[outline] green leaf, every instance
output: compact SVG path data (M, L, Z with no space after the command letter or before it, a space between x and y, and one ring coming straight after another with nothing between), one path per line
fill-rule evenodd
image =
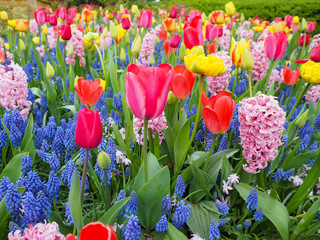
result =
M287 171L293 168L297 169L299 167L304 163L307 161L316 157L319 155L320 149L315 150L311 151L310 151L303 153L298 154L293 156L289 161L285 167L282 169L285 171Z
M170 174L168 169L169 168L165 167L160 170L153 176L149 180L148 182L143 185L143 186L137 194L139 207L138 211L138 215L141 225L148 229L153 229L158 221L160 220L162 214L161 211L162 208L161 203L162 199L168 194L170 193Z
M168 227L167 232L170 239L171 240L188 240L188 238L181 232L175 227L170 223L168 221Z
M74 224L77 229L77 230L79 234L84 225L83 222L82 210L81 203L80 189L79 178L76 168L73 173L72 182L68 200L69 204L70 211Z
M32 137L33 135L32 130L33 132L33 116L34 115L30 114L28 121L27 127L25 132L24 135L24 136L21 142L21 149L24 150L27 143Z
M128 197L126 198L121 200L113 205L99 220L101 222L105 224L106 225L113 225L117 216L118 215L125 205L130 199L130 197Z
M22 173L21 174L21 169L22 157L27 153L20 153L12 158L8 163L0 175L0 179L2 179L4 177L9 177L12 182L14 183L19 180L20 177Z
M113 51L109 51L108 60L108 66L110 81L112 88L114 93L118 94L119 92L119 86L117 80L117 72L113 58Z
M290 221L288 212L285 206L281 203L271 197L267 194L258 190L257 189L258 199L258 206L262 208L264 214L274 225L278 230L282 238L282 239L287 240L289 236L289 221ZM246 200L249 194L252 189L252 187L248 185L243 183L239 183L239 184L234 185L237 190L243 199Z
M59 225L59 230L63 235L67 235L68 233L72 233L73 231L73 227L68 225L64 224L62 218L61 220L61 216L58 212L54 211L49 215L51 215L49 219L48 220L50 223L55 222Z

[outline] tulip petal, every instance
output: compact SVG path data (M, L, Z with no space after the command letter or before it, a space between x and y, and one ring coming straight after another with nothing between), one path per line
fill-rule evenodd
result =
M95 111L94 113L93 120L92 118L93 122L91 131L90 140L90 148L94 148L98 146L101 142L102 138L102 125L100 116L98 111Z
M79 111L77 119L75 134L75 140L78 146L84 148L89 148L90 146L89 138L90 136L90 132L87 120L86 121L85 111Z
M210 104L210 103L209 99L205 93L203 92L201 96L201 99L203 107L211 105Z
M80 239L82 240L101 239L112 240L116 240L117 238L113 230L110 226L105 226L103 223L99 222L92 222L83 227L80 233Z
M276 40L274 36L273 35L269 35L266 39L264 45L265 52L268 58L272 60L274 60L275 55L276 51L276 47L275 44Z
M210 106L213 110L216 103L217 99L221 98L221 97L225 96L231 99L231 94L229 92L225 91L222 91L218 92L218 94L209 98Z
M209 107L207 106L203 108L203 112L202 113L203 119L206 125L210 132L214 133L215 134L219 133L221 130L221 129L218 117L216 113Z
M235 105L235 103L230 97L226 96L222 96L216 100L213 110L217 114L219 121L221 129L220 133L223 133L227 131L229 127Z
M191 27L187 27L184 32L184 43L187 49L191 49L192 47L197 46L199 45L199 41L198 34L196 29Z
M177 73L183 74L186 69L187 68L183 65L176 65L174 68L174 70L175 74L179 74Z

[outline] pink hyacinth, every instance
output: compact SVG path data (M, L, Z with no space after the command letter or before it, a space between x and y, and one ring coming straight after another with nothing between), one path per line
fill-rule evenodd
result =
M23 117L27 117L31 105L31 101L27 101L28 88L27 81L27 77L25 73L21 67L17 64L12 63L7 66L0 65L0 105L5 108L10 109L18 109Z
M252 42L251 47L251 51L254 62L254 64L252 72L253 80L255 81L259 81L265 78L267 71L269 67L269 60L265 53L264 48L264 41L260 41L258 42Z
M13 58L13 54L8 51L6 51L6 56L8 61L10 62Z
M148 121L148 128L151 128L152 130L153 138L155 137L155 133L158 132L159 136L159 144L161 144L161 143L164 138L164 134L163 130L167 129L167 121L164 112L158 117ZM136 136L137 143L141 145L143 145L143 129L144 121L134 117L133 122L133 129ZM141 133L139 133L140 131L141 129Z
M241 106L238 110L239 114L241 144L243 148L243 155L248 163L243 165L244 170L254 174L267 167L268 163L273 160L278 154L278 146L282 145L281 138L284 129L283 125L285 122L285 113L273 96L267 96L261 93L261 95L241 101Z
M36 51L37 50L40 57L44 57L45 53L45 46L43 45L39 46L41 47L36 47Z
M141 45L141 49L140 53L139 58L141 61L141 63L147 66L150 64L150 55L154 53L155 49L155 32L153 29L145 35L143 39L143 41Z
M86 62L84 58L84 47L83 34L80 30L73 28L71 29L72 33L72 36L70 40L69 40L66 47L67 52L69 48L72 43L74 49L74 53L72 57L67 56L66 61L67 64L75 64L75 56L77 55L79 59L81 65L83 66L87 63Z
M34 34L34 35L38 35L39 31L38 25L35 19L33 19L29 21L29 26L30 32Z
M218 37L217 45L220 47L222 47L223 51L229 51L230 39L230 34L231 36L230 29L229 31L225 25L223 28L223 35L220 37Z
M311 87L311 88L307 93L305 97L308 102L311 100L315 106L320 98L320 85L315 85Z
M101 35L101 39L100 50L101 51L105 48L110 48L110 47L112 43L111 31L110 33L109 31L107 35L104 39L103 35Z
M56 222L48 223L44 222L46 223L39 223L33 226L29 224L29 228L25 229L23 235L20 230L18 230L14 232L10 232L8 235L8 239L11 240L40 240L65 240L65 238L59 231L59 227L57 223Z
M284 82L283 69L280 70L280 71L276 69L274 69L271 74L269 80L267 88L268 90L274 82L275 83L274 88L275 86L275 90L278 90L280 86L281 83Z
M54 29L55 28L51 27L49 29L48 37L47 37L49 48L52 49L56 47L56 40L57 40L55 36Z
M229 85L229 79L231 76L231 71L232 61L230 57L226 51L219 51L214 54L215 56L220 58L223 60L223 64L228 67L227 71L221 75L214 77L209 77L207 78L208 86L208 90L214 95L223 90Z
M313 48L319 46L320 44L320 34L316 34L318 35L313 36L313 40L311 42L309 46L309 52L311 52Z
M248 21L244 21L244 22L238 29L238 34L240 37L241 38L246 38L250 40L252 40L254 35L254 31L252 30L250 30L250 22Z

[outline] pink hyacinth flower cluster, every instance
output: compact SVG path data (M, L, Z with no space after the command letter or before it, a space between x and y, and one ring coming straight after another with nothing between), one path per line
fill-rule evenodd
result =
M241 106L238 110L239 115L241 144L243 148L243 155L248 163L243 165L244 170L254 174L267 167L268 163L273 160L278 154L278 146L282 145L281 138L284 129L283 125L285 122L285 113L273 96L267 96L261 93L261 95L241 101Z
M103 37L103 35L101 35L101 43L99 49L100 47L100 51L101 51L105 48L110 48L110 47L112 43L111 31L110 33L109 31L106 37Z
M20 113L24 118L28 116L29 110L30 110L31 102L27 100L28 92L27 78L26 74L20 66L12 62L7 66L0 65L0 105L5 108L10 109L19 109Z
M45 53L45 46L43 45L39 46L41 47L36 47L36 51L37 50L40 57L44 57Z
M283 69L280 70L280 71L276 69L274 69L271 74L269 80L267 88L268 90L274 82L275 83L274 88L275 86L275 90L278 90L280 86L281 83L284 82Z
M320 85L315 85L311 87L311 88L307 93L305 97L308 102L311 100L315 106L320 98Z
M148 128L151 128L152 130L153 138L155 137L155 133L158 132L159 136L159 141L160 145L161 143L164 138L164 134L163 130L167 129L167 121L164 112L158 117L148 121ZM138 144L143 145L143 129L144 121L134 117L133 122L133 128L136 138ZM141 129L141 133L139 133L140 131Z
M254 31L252 30L250 30L250 22L248 21L244 21L244 22L238 29L238 34L240 37L241 38L245 38L251 40L252 40L254 35Z
M318 35L313 36L313 40L311 42L309 46L309 51L310 53L313 49L314 48L320 45L320 34L316 34Z
M217 44L220 47L222 47L223 51L229 51L230 39L231 34L230 29L229 31L225 25L223 28L223 35L220 37L218 37Z
M209 77L207 78L208 86L208 90L214 95L223 90L229 85L229 80L231 76L231 71L232 61L230 57L226 51L219 51L214 54L215 56L220 58L223 60L223 64L226 66L228 66L228 68L226 72L218 76L214 77Z
M33 19L29 21L29 26L30 32L34 34L34 35L38 35L39 31L38 25L35 19Z
M59 227L57 223L56 222L48 223L44 222L46 223L39 223L33 226L31 225L27 228L25 229L23 235L20 230L18 230L14 232L10 232L8 235L8 239L11 240L65 240L65 238L59 231Z
M156 31L152 30L146 34L143 39L143 41L141 45L141 49L140 53L139 58L141 61L141 63L147 66L150 64L150 58L151 54L153 54L155 50L155 32Z
M48 37L47 37L49 48L52 49L56 47L56 40L57 40L55 36L54 29L55 28L51 27L49 29Z
M72 57L67 56L66 61L67 64L75 64L76 60L75 61L75 56L77 55L79 59L81 65L83 66L87 63L86 62L84 58L84 47L83 34L80 30L73 28L71 29L72 33L72 36L68 43L66 47L67 52L69 48L72 43L74 49L74 53Z
M265 53L264 48L264 41L260 41L258 42L252 42L251 47L251 51L254 62L254 65L252 71L253 80L255 81L259 81L265 78L266 75L269 67L269 60Z

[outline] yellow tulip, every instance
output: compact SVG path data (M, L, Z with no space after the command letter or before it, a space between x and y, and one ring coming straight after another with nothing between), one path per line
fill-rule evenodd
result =
M252 72L253 67L254 65L254 61L251 53L249 49L248 48L244 48L242 63L243 63L243 66L246 72L248 73Z
M233 3L234 2L230 2L225 5L226 13L228 16L233 16L235 13L235 7Z
M4 45L7 50L11 49L10 48L10 44L9 43L5 43Z
M301 68L300 70L300 74L303 79L307 82L311 83L320 84L320 62L317 62L309 61L305 63L304 63Z
M257 27L253 27L253 30L258 33L262 32L265 28L264 26L255 26Z
M100 84L102 87L104 92L106 85L106 81L102 79L100 79Z
M217 76L223 74L227 69L227 67L223 65L223 60L213 55L207 55L209 56L202 55L188 54L184 59L185 64L187 68L190 72L200 74L206 76Z
M292 23L297 24L299 23L299 17L298 16L294 16L293 19Z
M203 46L195 46L191 49L187 49L187 55L191 54L199 56L200 55L205 55L204 49Z
M47 35L49 32L47 28L43 25L42 27L42 31Z
M242 67L243 63L242 64L242 59L245 48L250 49L250 39L248 42L244 39L243 38L238 42L235 41L234 38L232 38L231 45L230 53L233 63L237 68Z
M117 43L121 42L121 41L126 35L126 31L121 25L117 25L116 30L117 28L117 37L116 41Z
M0 12L1 20L5 21L8 20L8 16L7 12L3 11Z
M138 11L138 6L136 5L132 5L132 6L131 10L133 14L136 14L139 10Z
M29 24L28 20L26 20L20 19L16 21L16 30L22 32L26 32L28 30Z
M8 20L8 25L14 28L15 29L17 25L17 20L16 19L14 20Z
M84 36L84 45L85 49L92 50L96 49L95 48L95 44L99 47L101 42L101 38L100 37L97 33L90 32L88 33Z

